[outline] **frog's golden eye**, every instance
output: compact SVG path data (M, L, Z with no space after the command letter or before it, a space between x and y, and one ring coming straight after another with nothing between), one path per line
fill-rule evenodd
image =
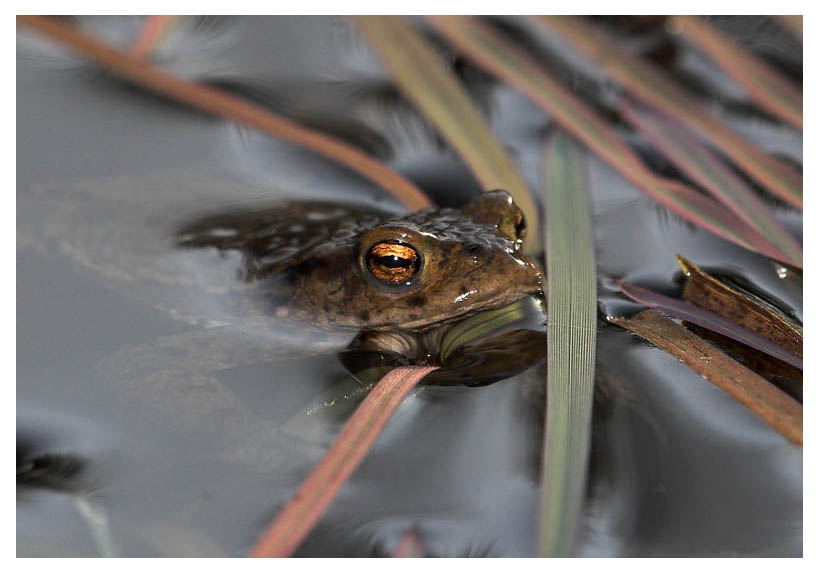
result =
M421 261L418 251L408 244L395 241L383 241L371 247L365 257L366 266L371 274L378 280L387 285L400 285L407 284L419 272Z

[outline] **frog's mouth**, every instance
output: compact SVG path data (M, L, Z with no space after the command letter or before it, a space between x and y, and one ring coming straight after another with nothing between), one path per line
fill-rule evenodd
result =
M542 359L546 352L546 312L543 297L536 295L527 295L507 305L482 311L477 311L420 329L362 330L341 354L341 359L351 371L359 371L372 367L411 365L435 365L444 368L430 383L480 385L491 383L520 372Z
M464 315L454 317L419 328L392 327L387 329L366 328L360 331L357 338L366 342L367 347L377 351L384 351L409 357L436 355L442 362L460 347L481 339L487 338L507 330L520 328L539 329L546 326L546 306L543 296L530 294L502 307L480 310L474 310Z
M429 317L416 319L410 319L400 322L369 323L362 329L383 332L407 332L424 333L462 322L476 316L494 311L501 311L519 302L527 299L536 300L542 307L546 305L546 299L543 291L539 289L530 292L522 293L511 293L484 301L461 307L458 312L450 314L442 319Z

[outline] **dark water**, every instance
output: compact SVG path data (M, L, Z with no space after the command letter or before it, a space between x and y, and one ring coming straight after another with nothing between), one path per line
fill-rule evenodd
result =
M401 206L370 183L308 152L144 94L24 32L17 35L17 418L18 462L17 555L235 556L247 553L257 536L321 456L366 388L349 377L334 353L349 341L342 335L319 338L308 327L283 329L245 307L226 304L223 286L233 279L234 266L173 251L167 237L175 222L215 208L297 198L349 200L401 212ZM600 326L597 358L609 391L596 402L591 481L579 553L594 556L802 555L802 454L726 395L669 356L615 327ZM487 387L425 387L402 404L376 445L299 552L301 556L390 554L405 531L417 526L431 554L439 555L533 556L540 436L539 406L534 397L544 366ZM176 73L227 87L290 116L350 140L414 180L443 205L458 205L480 190L465 168L392 88L382 67L346 20L331 18L219 18L185 21L163 47L158 60ZM703 267L730 272L777 298L802 319L801 285L764 259L684 223L641 195L606 165L590 157L602 313L618 313L629 307L616 292L616 278L671 290L679 271L674 255L680 253ZM551 120L522 97L458 60L457 69L535 190L539 188L542 147ZM774 153L801 162L802 135L756 113L740 89L681 46L672 68L708 87L713 108L739 131ZM78 22L124 47L133 39L141 20L91 17ZM771 59L792 52L784 45L774 50L772 21L727 19L723 24L762 38L760 54ZM576 89L592 85L593 70L566 68ZM801 216L781 208L779 217L801 237ZM661 35L649 30L631 36L646 48ZM796 73L796 62L786 58L786 73Z

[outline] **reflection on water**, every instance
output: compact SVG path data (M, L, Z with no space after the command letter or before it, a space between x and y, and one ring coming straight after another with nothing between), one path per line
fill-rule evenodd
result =
M76 555L242 555L320 457L370 383L364 362L354 378L337 355L357 338L357 331L334 332L275 319L242 292L231 255L175 249L173 226L212 210L303 199L349 202L396 214L402 208L372 185L308 152L191 112L128 88L21 33L18 45L17 180L18 553ZM587 555L800 555L802 550L802 454L736 403L671 357L617 328L601 326L598 337L599 376L590 484L580 553ZM297 554L361 556L394 549L406 530L418 529L431 555L529 556L534 553L540 430L542 365L488 387L424 386L401 406L372 451ZM479 188L455 157L388 84L384 69L344 20L331 18L218 19L183 30L161 56L175 73L244 87L275 109L366 143L445 205L464 204ZM616 279L673 290L677 252L703 267L730 275L802 321L802 291L767 260L683 223L641 195L604 164L590 158L602 314L625 312ZM537 188L542 143L550 120L514 91L487 80L459 61L457 69L489 114L492 126L513 151L527 181ZM789 157L801 157L801 137L768 120L743 115L732 105L725 120ZM132 20L80 19L125 45ZM801 216L782 210L780 219L800 236Z

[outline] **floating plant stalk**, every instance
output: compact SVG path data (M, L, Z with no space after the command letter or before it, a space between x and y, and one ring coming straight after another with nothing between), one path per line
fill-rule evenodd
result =
M548 142L544 171L548 289L547 376L547 399L539 522L539 555L547 557L569 556L573 554L584 497L589 453L597 320L596 274L589 190L585 179L582 152L569 136L559 131Z
M618 282L622 292L627 296L644 305L658 310L671 316L696 325L725 336L778 359L800 370L804 367L802 357L798 356L759 334L715 313L697 306L691 302L662 295L640 287L622 282Z
M250 555L254 557L286 557L292 554L313 528L339 491L363 459L398 406L413 388L428 374L438 368L427 366L423 367L402 367L392 370L381 379L359 406L331 447L253 549Z
M696 96L657 66L624 50L600 28L589 23L585 18L561 16L539 16L534 19L546 31L556 34L587 58L601 66L606 73L635 97L675 119L694 128L696 132L705 138L742 169L770 191L797 208L802 209L802 176L793 169L764 152L729 128L725 123L708 111L704 105L697 100Z
M678 255L677 259L687 277L683 290L683 297L698 306L707 309L756 333L787 351L799 360L799 370L802 366L803 350L803 333L801 327L793 322L771 306L741 292L712 276L683 257Z
M439 132L457 152L468 166L484 190L503 189L510 193L523 211L527 220L529 241L525 241L525 247L534 252L539 251L539 217L536 203L508 153L497 139L487 122L466 91L434 48L400 16L365 16L355 18L356 24L377 52L401 90L437 128Z
M115 74L144 88L209 113L226 118L270 134L275 137L303 147L339 163L377 184L410 208L419 209L431 207L433 203L418 187L374 158L330 136L307 128L216 88L197 84L172 75L131 55L122 52L70 25L51 17L35 16L17 16L17 24L30 28L70 48Z
M801 446L803 441L803 409L800 403L766 380L669 318L653 310L645 310L629 318L610 318L610 321L648 340L656 346L670 354L744 405L757 416L791 442Z
M120 556L111 532L109 522L107 516L102 508L95 505L95 503L89 499L86 493L79 492L71 495L75 507L85 522L90 532L98 553L98 556L106 558L114 558Z
M725 239L773 258L780 257L780 252L767 239L719 203L681 182L657 176L646 166L632 150L617 137L612 126L586 104L561 85L530 55L478 19L453 16L435 16L430 19L438 30L477 64L517 88L548 113L565 129L618 171L645 194L687 220Z

